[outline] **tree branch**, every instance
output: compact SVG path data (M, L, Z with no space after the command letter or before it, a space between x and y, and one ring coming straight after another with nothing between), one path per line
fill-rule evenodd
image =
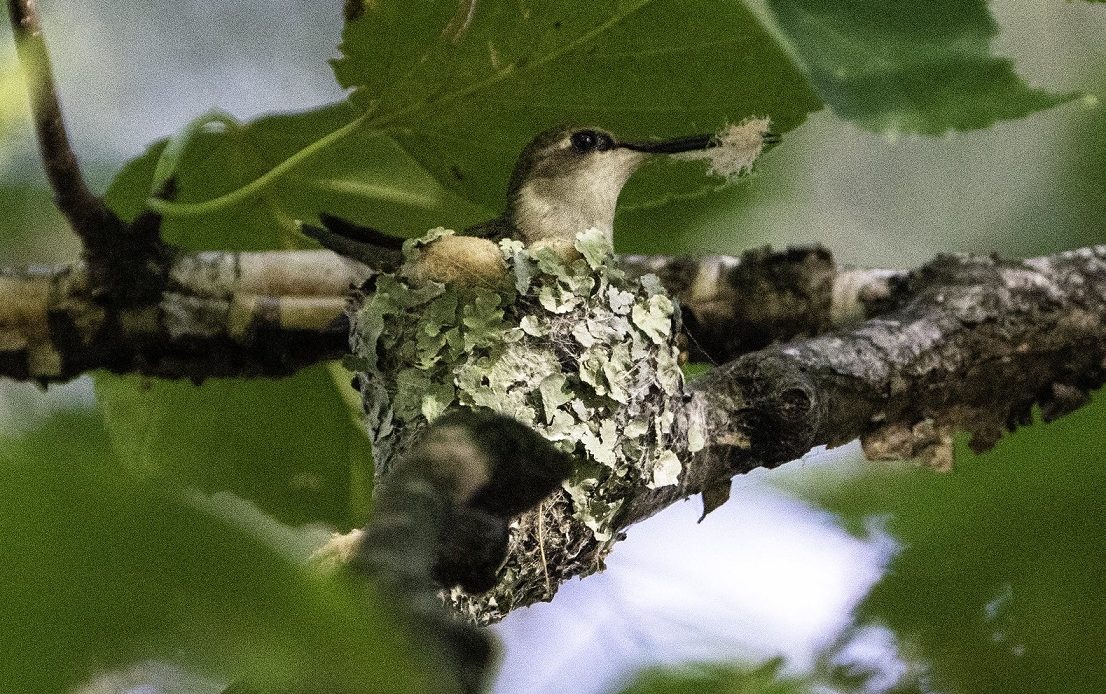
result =
M349 286L358 285L370 274L367 267L325 251L234 253L213 251L174 256L151 282L164 292L136 300L132 295L113 300L95 289L86 263L62 267L0 270L0 376L46 383L66 380L96 368L171 378L201 379L213 376L278 376L345 353L345 337L338 334ZM693 357L721 359L799 335L813 335L892 305L906 272L836 268L827 250L816 248L773 252L768 249L749 251L740 258L722 256L700 257L626 256L626 267L635 274L656 273L682 304ZM173 335L127 326L74 343L67 325L100 326L112 324L106 314L123 315L152 311L180 317L202 312L209 318L225 314L228 296L238 308L249 305L260 311L255 330L228 342L192 335L190 330ZM271 319L278 306L284 317L283 329ZM208 327L204 334L229 335L229 329ZM167 286L170 276L184 291ZM219 347L205 356L204 346ZM262 345L261 336L274 342Z
M540 502L571 473L574 461L533 430L507 417L485 412L461 411L438 418L413 449L397 462L387 480L376 492L373 516L365 529L350 536L337 536L315 556L321 563L339 567L346 562L357 573L374 579L378 587L405 607L406 614L424 640L429 655L440 654L464 692L481 692L494 657L488 634L450 618L437 596L438 586L462 585L467 590L486 590L496 583L496 571L508 551L509 519Z
M62 381L96 368L166 377L271 376L288 374L304 366L340 355L347 348L340 329L347 290L370 274L368 268L325 251L234 253L212 251L177 256L168 272L174 284L155 301L157 313L180 317L186 327L169 333L129 324L107 335L95 329L113 323L109 317L133 314L137 307L105 306L88 281L85 265L0 271L0 375L19 380ZM632 273L658 273L667 289L680 299L694 355L739 355L791 337L822 334L829 328L888 313L916 296L918 284L905 271L837 268L826 250L814 248L773 252L761 248L737 258L721 256L700 257L628 256L623 259ZM254 315L253 329L231 328L232 321ZM82 341L74 341L70 325L84 326ZM268 346L257 343L262 333L275 341ZM1047 257L1026 264L1050 263Z
M575 453L579 462L567 487L512 525L511 550L491 593L450 593L456 612L477 623L495 621L514 608L549 599L564 580L597 571L623 529L692 494L703 494L706 512L724 501L733 476L758 467L776 467L820 445L834 446L860 437L870 458L917 458L938 468L950 465L953 435L968 431L977 450L991 446L1006 430L1028 422L1036 404L1048 419L1076 408L1106 379L1106 246L1024 261L974 256L941 256L913 273L835 270L822 250L755 256L749 271L733 276L794 277L797 284L755 282L747 289L713 271L714 282L742 300L737 309L722 303L732 317L761 296L803 297L783 302L758 324L813 331L840 322L833 331L751 351L685 386L675 367L672 342L679 318L668 321L653 281L629 282L605 265L540 267L517 296L507 290L485 304L505 310L480 314L467 287L438 290L393 280L380 300L364 295L354 319L355 355L365 364L359 376L380 482L386 485L391 464L434 419L434 407L486 408L511 414ZM821 316L804 324L800 312L815 296ZM454 324L453 343L440 333L462 307L466 319ZM858 324L852 317L883 308L884 312ZM695 299L694 281L677 290ZM678 266L654 258L650 268Z

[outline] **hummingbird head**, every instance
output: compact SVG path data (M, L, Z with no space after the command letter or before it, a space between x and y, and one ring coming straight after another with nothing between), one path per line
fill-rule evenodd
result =
M631 175L652 155L677 153L708 148L717 144L712 135L700 135L653 142L620 142L611 133L595 128L560 128L540 134L524 149L517 162L510 184L507 218L525 243L557 240L572 243L579 232L595 227L612 236L615 208L621 189Z

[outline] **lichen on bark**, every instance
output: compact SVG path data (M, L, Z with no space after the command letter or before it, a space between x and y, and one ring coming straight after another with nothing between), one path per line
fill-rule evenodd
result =
M551 248L533 250L509 239L499 244L508 270L500 286L408 282L403 273L378 275L355 297L351 311L353 359L364 402L366 424L374 445L377 480L385 485L392 461L411 447L432 420L455 408L484 408L511 416L542 434L576 459L575 471L562 489L512 524L509 555L492 592L470 596L455 588L447 598L459 613L478 624L498 620L514 607L548 599L564 579L596 572L616 539L623 499L636 490L675 484L682 470L681 455L702 444L704 434L686 413L684 382L678 359L679 308L653 275L630 279L616 267L608 240L596 229L579 234L570 260ZM453 232L441 228L406 246L407 262L416 262L423 246Z

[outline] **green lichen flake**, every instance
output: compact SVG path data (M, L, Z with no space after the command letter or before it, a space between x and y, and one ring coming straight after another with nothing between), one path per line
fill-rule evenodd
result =
M510 555L495 589L481 597L452 593L453 606L474 622L494 621L513 606L551 597L543 567L555 563L561 575L584 575L598 569L618 532L618 518L625 496L643 488L676 484L683 467L673 450L686 450L689 430L696 439L702 434L672 413L681 411L684 383L674 336L679 310L654 276L630 279L612 261L612 248L604 235L592 229L577 236L578 258L568 263L550 249L531 251L515 240L500 243L508 271L501 289L430 283L414 287L399 275L377 275L355 306L353 340L369 432L373 439L378 476L385 475L396 457L411 446L432 419L455 407L486 408L517 418L577 457L577 469L562 491L514 523ZM422 239L406 243L408 261L416 259L422 246L452 232L438 228Z

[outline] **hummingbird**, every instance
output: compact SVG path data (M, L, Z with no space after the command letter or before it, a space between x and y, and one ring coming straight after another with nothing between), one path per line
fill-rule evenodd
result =
M512 237L527 244L558 238L573 240L579 232L594 227L613 237L613 225L616 203L624 184L652 154L672 154L705 149L716 144L713 135L698 135L654 142L619 142L611 133L595 128L560 128L541 133L524 148L517 161L508 186L508 203L503 213L496 218L467 229L463 233L496 241Z
M714 134L696 135L653 141L621 141L608 131L592 127L551 129L538 135L522 150L509 181L506 207L498 217L464 229L454 237L444 237L427 248L421 261L428 273L414 272L441 281L464 279L493 279L504 271L502 256L495 244L504 239L515 239L532 248L549 246L567 259L575 253L574 245L578 233L595 227L612 241L616 202L625 183L650 157L702 151L722 144ZM391 270L402 264L402 240L325 213L319 215L325 229L304 224L303 231L330 249L380 269ZM779 137L767 132L764 143L775 143Z

